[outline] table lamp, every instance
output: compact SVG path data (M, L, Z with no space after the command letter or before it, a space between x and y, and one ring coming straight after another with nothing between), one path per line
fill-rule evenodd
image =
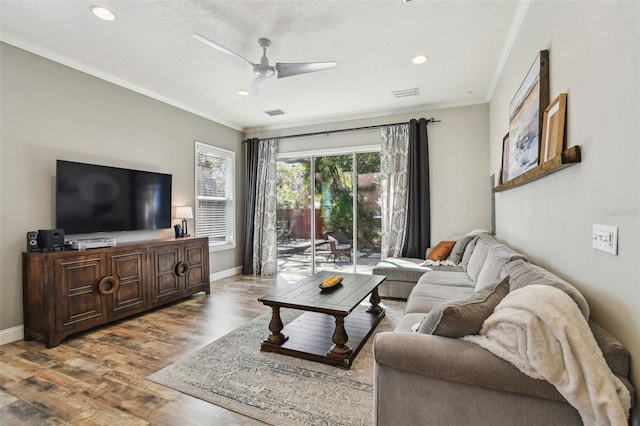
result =
M187 221L186 219L190 219L193 218L193 214L192 209L190 206L184 206L182 207L177 207L176 209L175 218L178 219L182 219L182 225L184 232L184 236L188 236Z

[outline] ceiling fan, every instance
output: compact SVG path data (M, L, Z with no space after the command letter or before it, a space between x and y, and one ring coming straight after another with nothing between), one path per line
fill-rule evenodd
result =
M275 66L271 66L266 55L267 48L271 45L271 41L266 38L259 38L258 43L263 50L263 54L259 63L254 63L219 44L214 42L199 34L194 33L192 37L222 52L240 59L252 65L254 74L257 76L253 82L251 87L250 94L254 95L258 93L264 79L271 77L277 72L277 78L282 78L307 73L331 69L337 66L336 62L287 63L276 63Z

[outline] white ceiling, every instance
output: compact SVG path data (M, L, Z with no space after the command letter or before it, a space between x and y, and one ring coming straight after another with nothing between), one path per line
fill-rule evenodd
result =
M231 0L129 1L125 0L19 1L0 0L1 27L0 38L8 43L240 130L258 130L439 107L486 102L515 32L522 3L515 1L451 0L437 1L415 0L403 4L400 0ZM262 53L257 43L259 37L268 37L273 43L267 54L272 66L276 62L338 61L336 69L279 79L273 77L266 80L258 96L239 96L236 91L249 88L254 77L249 64L212 48L191 37L195 31L257 63ZM93 3L110 8L117 17L114 21L101 21L88 10ZM396 98L391 91L418 88L419 96ZM410 61L416 54L426 54L430 58L425 64L415 65ZM263 111L281 109L286 115L270 117Z

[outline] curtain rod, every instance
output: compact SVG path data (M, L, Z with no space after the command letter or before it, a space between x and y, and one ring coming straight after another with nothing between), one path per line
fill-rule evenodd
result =
M313 136L322 135L327 135L337 133L375 129L379 129L383 127L405 124L408 124L408 122L400 122L402 123L397 123L378 125L365 126L352 128L332 130L314 132L308 133L287 135L270 138L267 139L280 139L297 138ZM428 123L434 123L439 122L442 120L437 120L433 117L425 120ZM250 141L250 139L247 139L243 142L246 143Z

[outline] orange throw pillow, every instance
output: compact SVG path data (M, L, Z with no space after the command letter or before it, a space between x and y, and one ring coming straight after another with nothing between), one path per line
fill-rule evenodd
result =
M456 242L454 241L441 241L433 248L427 257L427 260L431 260L436 261L444 260L447 258Z

